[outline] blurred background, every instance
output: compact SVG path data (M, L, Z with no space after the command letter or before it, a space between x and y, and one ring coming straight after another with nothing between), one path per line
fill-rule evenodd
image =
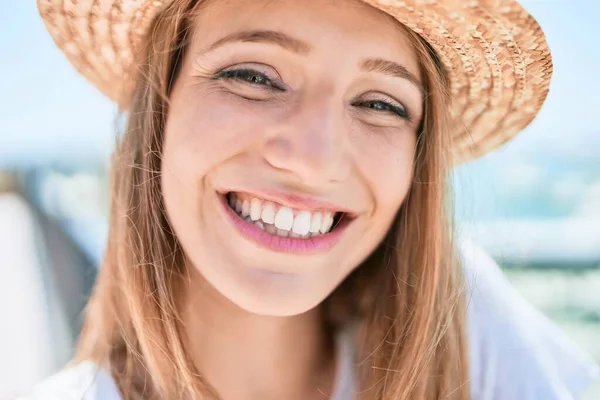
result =
M0 316L0 398L12 391L22 389L55 371L69 359L80 324L80 315L101 258L107 231L107 162L115 141L116 109L74 71L54 45L40 21L34 1L0 0L0 231ZM456 204L460 230L475 239L500 263L509 279L523 295L565 330L567 334L600 363L600 73L600 2L593 0L525 0L521 1L545 29L554 58L554 76L548 100L535 122L519 137L491 155L456 169ZM600 382L589 391L587 399L600 399Z

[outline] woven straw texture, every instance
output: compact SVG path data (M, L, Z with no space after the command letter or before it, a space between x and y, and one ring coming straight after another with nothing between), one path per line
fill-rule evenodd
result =
M454 140L452 151L454 163L458 164L478 157L498 147L516 135L531 122L541 107L547 95L552 72L551 56L544 35L536 21L515 0L362 0L386 12L425 38L437 52L447 71L451 90ZM170 0L38 0L39 11L52 38L79 72L107 96L126 108L134 70L133 57L140 39L147 31L154 18Z

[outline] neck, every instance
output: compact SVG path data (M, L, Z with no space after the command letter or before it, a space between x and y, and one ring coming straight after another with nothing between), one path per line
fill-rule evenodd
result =
M186 304L183 316L190 355L199 372L224 400L275 399L299 399L326 398L331 393L334 373L333 353L330 339L323 327L319 307L300 315L285 317L263 316L247 312L226 299L200 277L192 277L186 292Z

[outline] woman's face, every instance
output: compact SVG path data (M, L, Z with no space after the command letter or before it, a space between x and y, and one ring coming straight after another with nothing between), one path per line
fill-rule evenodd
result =
M212 3L199 17L177 81L173 89L165 133L162 172L162 188L167 214L182 247L201 277L226 298L249 312L267 315L296 315L317 306L381 243L411 185L417 130L422 114L422 95L417 58L404 30L384 14L356 0L266 1L225 0Z

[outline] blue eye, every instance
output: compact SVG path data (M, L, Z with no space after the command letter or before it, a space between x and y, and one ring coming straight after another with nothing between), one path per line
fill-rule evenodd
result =
M371 100L357 103L356 106L364 107L378 112L385 112L392 113L396 115L405 120L410 120L410 116L408 112L404 107L395 105L391 103L381 100Z
M276 90L281 91L285 90L275 85L272 80L262 73L255 70L249 69L234 69L232 70L227 70L219 72L217 76L218 79L222 79L233 80L255 86L262 86Z

